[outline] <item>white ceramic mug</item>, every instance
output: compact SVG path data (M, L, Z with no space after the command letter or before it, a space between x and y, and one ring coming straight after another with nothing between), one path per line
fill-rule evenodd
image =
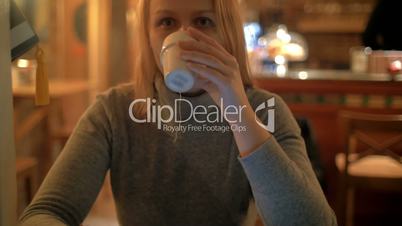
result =
M171 34L165 38L162 49L160 53L160 59L163 70L164 80L167 87L174 92L183 93L188 91L194 86L195 80L193 73L187 69L185 61L181 59L180 54L180 48L178 45L178 41L187 40L195 40L183 31L178 31Z

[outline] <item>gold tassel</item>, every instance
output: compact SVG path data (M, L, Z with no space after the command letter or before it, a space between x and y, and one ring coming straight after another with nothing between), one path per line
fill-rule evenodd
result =
M49 86L48 77L46 73L45 74L44 61L44 51L38 46L37 45L36 52L36 59L37 63L36 76L36 90L35 101L36 105L41 106L50 104L49 103Z

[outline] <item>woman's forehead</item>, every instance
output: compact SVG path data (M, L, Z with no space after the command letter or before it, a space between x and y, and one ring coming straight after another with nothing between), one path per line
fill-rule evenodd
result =
M214 11L213 2L213 0L150 0L150 9L151 13L168 12L191 12L210 11L208 12Z

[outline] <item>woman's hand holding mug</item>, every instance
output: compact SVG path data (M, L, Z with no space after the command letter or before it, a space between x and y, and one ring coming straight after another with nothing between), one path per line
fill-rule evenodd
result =
M244 88L238 64L236 58L226 51L227 50L215 40L202 32L193 28L189 27L186 31L195 41L180 41L178 46L182 49L181 54L181 58L186 61L187 68L195 74L197 75L199 82L201 82L201 88L207 91L214 101L219 105L222 97L223 107L226 107L230 105L237 106L245 106L251 110Z

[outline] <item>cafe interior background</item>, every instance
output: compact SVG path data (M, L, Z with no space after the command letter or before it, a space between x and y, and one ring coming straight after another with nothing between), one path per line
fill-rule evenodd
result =
M402 52L373 50L363 45L362 36L377 0L241 0L242 12L245 21L244 28L252 72L255 85L276 93L283 97L296 117L302 129L310 158L319 180L329 202L336 212L340 225L398 225L402 225L402 165L400 157L375 158L349 163L350 167L345 174L345 159L348 137L342 126L341 114L344 110L374 114L402 114L402 77L401 70ZM50 105L43 107L34 106L34 89L36 65L34 49L12 62L12 88L17 180L17 216L26 207L67 140L80 116L98 93L118 84L130 81L132 69L131 64L136 52L131 41L136 38L136 31L132 29L135 0L118 1L80 0L16 0L17 4L39 37L50 87ZM84 225L117 225L111 190L107 180ZM376 126L377 132L388 127ZM349 119L355 114L343 113ZM389 138L383 136L380 140L385 141ZM368 115L357 115L362 119ZM255 225L263 225L258 220ZM380 121L381 117L374 118Z

